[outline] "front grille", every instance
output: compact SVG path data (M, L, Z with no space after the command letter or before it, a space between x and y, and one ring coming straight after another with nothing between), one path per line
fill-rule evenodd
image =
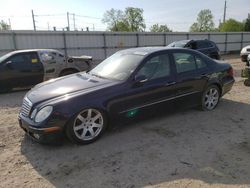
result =
M29 116L32 105L31 101L26 97L25 97L23 101L23 102L20 113L21 113L21 115L28 117Z

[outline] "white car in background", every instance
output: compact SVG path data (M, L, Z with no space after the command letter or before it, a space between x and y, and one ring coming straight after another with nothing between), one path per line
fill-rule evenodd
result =
M247 58L250 53L250 45L247 46L243 48L242 49L240 54L242 62L247 62Z

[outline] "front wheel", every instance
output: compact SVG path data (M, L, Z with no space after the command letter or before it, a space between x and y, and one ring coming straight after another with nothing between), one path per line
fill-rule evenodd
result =
M219 102L220 96L220 91L218 87L214 85L210 86L204 91L202 98L202 102L201 106L203 111L210 110L208 111L215 109Z
M86 109L77 114L69 124L66 128L66 132L67 136L70 140L79 144L88 144L93 142L97 140L105 130L107 122L104 113L96 109L93 109L89 108L91 109Z

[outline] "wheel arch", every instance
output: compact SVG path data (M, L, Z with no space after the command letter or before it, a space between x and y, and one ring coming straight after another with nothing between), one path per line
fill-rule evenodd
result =
M220 96L221 98L222 94L222 86L219 82L213 81L212 81L208 83L207 87L214 85L218 87L219 88Z
M75 72L80 72L80 70L74 67L68 67L70 68L65 68L60 71L59 76L63 75L64 72L71 71L77 73Z

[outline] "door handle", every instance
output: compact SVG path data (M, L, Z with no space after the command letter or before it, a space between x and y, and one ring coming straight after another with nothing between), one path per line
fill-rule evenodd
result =
M176 84L176 82L172 81L174 82L169 82L164 85L166 86L170 86Z
M200 79L206 77L204 78L208 78L210 76L206 73L205 73L203 74L202 74L198 76L194 77L197 79Z
M201 73L201 77L208 77L208 74L207 73L203 73L202 75Z

